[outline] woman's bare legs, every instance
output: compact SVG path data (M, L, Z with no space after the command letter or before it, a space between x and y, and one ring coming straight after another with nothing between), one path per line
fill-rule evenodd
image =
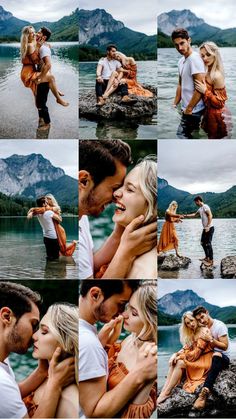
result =
M175 366L171 367L170 368L168 372L167 379L167 380L157 400L158 405L159 404L166 400L166 399L170 397L172 389L179 383L181 379L183 374L183 370L186 368L185 364L183 360L178 360Z
M39 83L49 82L49 87L56 99L57 103L58 103L65 107L69 105L69 103L61 99L62 93L58 91L55 80L55 78L52 74L48 73L43 77L44 78L39 79Z

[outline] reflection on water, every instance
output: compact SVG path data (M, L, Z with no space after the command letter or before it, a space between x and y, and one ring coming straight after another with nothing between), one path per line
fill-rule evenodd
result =
M156 138L156 128L157 118L154 114L151 118L139 118L138 121L114 121L110 122L105 120L97 122L98 121L90 121L84 118L80 118L79 129L81 139L124 138L128 140L139 139L149 139ZM95 88L96 69L97 63L95 62L85 62L79 64L80 72L79 93L83 95L87 91ZM155 61L137 61L138 71L138 81L142 84L147 84L157 87L157 70Z
M163 386L168 369L168 361L171 355L181 349L181 344L179 338L179 325L175 325L173 326L159 326L158 329L158 386L159 388ZM228 329L230 341L230 347L231 359L236 359L236 325L231 325L227 325Z
M0 138L37 138L38 114L33 95L30 89L25 87L20 79L21 65L19 44L0 44L0 106L1 110L0 123ZM52 122L49 134L49 138L78 138L78 62L76 62L76 52L78 49L77 43L51 43L52 47L52 73L54 74L58 88L65 94L65 99L71 104L66 108L57 104L53 95L49 91L48 106Z
M180 120L180 113L172 106L178 81L178 69L177 65L180 55L174 48L160 48L158 51L158 129L158 138L163 139L172 139L177 138L176 133ZM226 86L228 98L226 105L229 109L232 115L232 121L233 127L228 138L236 138L236 87L236 78L234 70L236 66L236 48L230 48L220 48L225 70L226 78ZM195 132L193 138L208 139L206 134L201 128L199 132Z
M204 254L200 241L202 230L202 226L200 218L198 219L185 220L180 224L176 224L175 226L179 240L179 251L181 255L189 257L193 260L192 261L187 269L182 269L178 271L163 271L159 268L158 273L160 278L177 278L185 279L196 278L194 279L210 277L219 278L221 277L220 270L221 259L227 256L236 254L236 243L235 239L236 235L236 219L214 219L215 230L212 243L214 254L214 268L212 272L205 273L200 270L200 263L199 258L202 258ZM158 223L158 236L159 236L164 220L160 220ZM169 253L175 253L173 250Z
M36 219L28 220L25 218L16 217L6 218L0 217L0 245L1 249L0 268L1 275L5 279L17 279L21 278L28 279L60 279L78 279L77 263L78 257L78 250L77 248L72 257L60 257L59 261L47 262L45 249L41 227ZM78 222L77 217L64 217L63 224L67 234L67 241L78 240Z

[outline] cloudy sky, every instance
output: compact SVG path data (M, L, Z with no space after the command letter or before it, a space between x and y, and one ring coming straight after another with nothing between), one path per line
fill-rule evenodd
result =
M29 21L32 23L42 21L56 21L63 17L68 15L72 13L78 6L78 0L42 0L38 1L34 0L1 0L0 5L6 10L12 13L16 17L20 19Z
M186 0L167 0L156 2L158 15L164 12L168 12L174 9L178 10L189 9L198 17L204 19L206 23L210 24L210 25L219 27L223 29L228 28L236 27L235 17L236 11L236 4L235 0L207 0L203 1L195 0L189 0L187 3Z
M167 180L170 185L182 190L192 193L209 192L224 192L232 186L236 184L236 142L229 140L218 141L210 140L160 140L158 143L158 176Z
M136 31L142 32L149 35L154 35L157 31L157 0L145 0L147 1L139 0L132 1L126 0L111 1L103 0L80 0L79 3L80 9L92 10L97 8L104 9L113 16L114 19L121 21L125 24L125 26Z
M40 154L51 162L53 166L62 168L66 174L77 179L78 165L78 144L76 140L46 140L45 142L37 140L0 140L0 158L5 158L10 156L14 154L24 155L28 155L33 153Z
M168 280L164 279L158 281L158 298L161 298L163 295L174 292L177 290L191 290L195 292L209 303L217 305L221 307L233 305L236 306L236 281L232 280L223 279L217 279L201 281L195 280Z

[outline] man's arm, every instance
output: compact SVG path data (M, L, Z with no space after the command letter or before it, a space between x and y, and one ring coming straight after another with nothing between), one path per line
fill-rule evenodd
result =
M207 210L206 213L208 219L208 223L206 227L205 228L206 231L209 231L211 222L212 222L212 218L213 218L212 214L210 210Z
M201 99L202 97L201 93L199 92L194 88L194 92L191 99L184 112L186 114L192 114L192 110ZM197 80L202 82L205 81L205 74L203 73L196 73L198 74L193 74L193 80L194 82Z
M49 70L50 72L51 66L51 58L50 56L46 56L42 58L43 62L42 66L41 71L36 80L38 80L44 77L48 72Z
M181 99L181 78L179 75L179 79L176 91L176 93L173 105L176 106L180 103Z
M103 67L102 64L98 64L97 67L96 74L96 78L98 82L103 82L103 80L102 75L101 77Z
M229 344L228 337L227 335L223 335L221 336L216 339L213 337L209 329L207 330L204 329L204 330L200 332L200 336L198 336L211 344L212 349L217 348L221 349L222 350L227 350Z
M52 217L54 219L59 222L62 222L62 217L58 214L54 213Z
M116 252L120 243L121 238L123 231L124 233L124 228L118 225L116 225L114 230L112 233L101 247L94 255L94 271L97 272L102 265L110 263Z
M32 372L27 378L18 384L20 389L22 399L38 388L47 377L48 375L48 361L44 360L40 360L37 369Z
M184 214L184 217L189 218L194 217L198 215L199 215L198 210L197 212L188 214Z

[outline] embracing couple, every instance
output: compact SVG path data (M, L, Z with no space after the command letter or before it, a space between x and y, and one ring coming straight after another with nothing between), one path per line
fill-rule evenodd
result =
M79 249L80 254L79 261L79 279L100 278L117 279L121 278L146 279L155 279L157 275L157 259L156 254L157 224L156 220L157 212L157 196L156 192L157 174L157 167L156 156L148 156L142 160L126 175L127 168L131 163L131 150L128 144L120 140L80 140L79 145ZM114 202L116 206L113 218L115 225L114 230L99 250L94 253L93 248L93 242L90 230L88 215L99 216L108 204Z
M57 201L53 195L48 193L44 196L39 197L36 201L37 207L30 208L27 214L27 218L30 219L34 216L36 216L42 228L43 232L44 245L46 250L47 260L50 261L58 260L60 255L63 256L72 256L76 248L77 240L73 240L71 244L67 244L66 234L65 230L60 223L62 222L61 209Z
M212 212L209 206L203 202L203 198L200 196L195 196L194 201L195 205L199 208L196 212L189 214L177 214L178 203L176 201L172 201L169 205L165 213L165 221L163 225L158 244L158 253L160 254L165 252L169 250L175 249L176 255L177 257L181 257L178 251L179 242L177 234L174 223L182 222L184 218L189 218L197 216L201 216L202 226L203 228L201 238L201 245L203 248L206 257L200 259L203 265L207 267L213 267L214 262L213 258L213 254L212 241L214 232L213 217Z
M96 88L97 106L103 106L110 95L116 91L122 95L121 103L126 104L132 104L136 102L136 99L129 96L131 94L146 97L153 97L153 93L140 85L137 81L137 65L133 57L128 57L124 54L118 51L116 45L107 45L107 53L106 57L100 59L97 66L96 75Z
M48 130L50 126L50 118L47 105L48 93L50 89L55 97L57 103L63 106L69 106L68 102L62 100L61 96L65 96L58 89L56 85L55 78L51 73L51 47L47 42L51 36L51 32L48 28L43 27L36 33L33 26L26 26L22 29L21 40L21 58L23 66L21 72L21 79L25 86L26 87L31 89L35 99L35 103L38 110L39 120L39 130Z
M149 418L156 409L157 391L156 387L157 369L157 281L119 280L108 281L100 280L83 280L81 284L79 306L79 388L80 400L80 418L110 418L114 417L125 418ZM124 340L120 340L122 325L128 334ZM98 333L95 324L97 322L105 323L104 327Z
M208 41L203 43L199 49L199 53L193 50L191 43L191 39L186 29L182 28L177 28L172 33L171 37L177 51L183 56L179 61L178 65L179 75L179 81L174 102L175 108L181 101L182 118L177 133L177 138L192 138L193 131L198 131L201 125L207 134L209 139L216 139L228 137L229 128L227 124L230 119L229 111L225 107L225 103L227 99L227 95L225 86L224 69L219 49L215 43Z
M18 283L0 282L0 408L0 418L60 418L76 418L78 414L78 372L74 365L78 365L78 324L79 316L77 306L67 303L55 303L49 307L46 313L40 321L40 309L42 301L41 296L36 292ZM22 355L27 352L32 343L34 344L32 357L39 361L38 366L32 373L21 382L17 383L8 358L11 353Z
M195 410L200 410L204 409L208 398L218 375L223 369L228 368L230 361L230 353L228 331L227 327L222 321L212 318L205 307L199 306L192 311L194 312L189 311L183 314L180 330L180 338L183 348L172 356L169 361L169 368L166 381L157 400L158 404L163 402L170 397L174 387L181 383L183 384L183 389L187 392L194 393L201 384L203 386L193 406Z

